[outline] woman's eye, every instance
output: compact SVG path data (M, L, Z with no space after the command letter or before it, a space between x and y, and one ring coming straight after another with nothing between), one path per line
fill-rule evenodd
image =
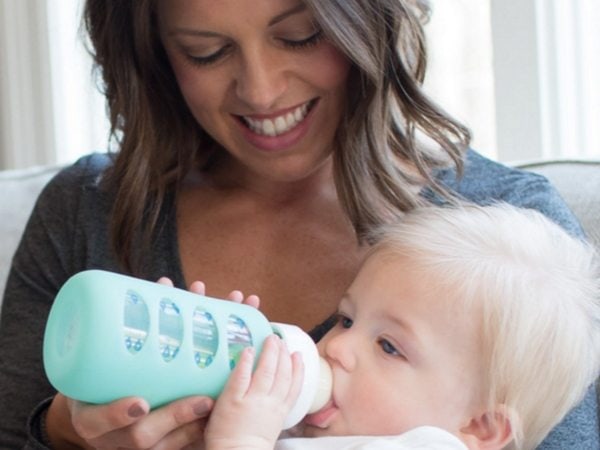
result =
M281 39L285 46L293 49L297 49L306 48L318 44L321 40L323 36L323 31L319 29L308 37L303 39L296 40L288 39Z
M188 55L188 59L193 63L199 65L208 65L212 63L216 62L224 56L229 50L229 46L224 46L218 50L206 56L198 56Z
M396 356L403 356L388 340L384 339L380 339L378 342L383 351L388 354Z

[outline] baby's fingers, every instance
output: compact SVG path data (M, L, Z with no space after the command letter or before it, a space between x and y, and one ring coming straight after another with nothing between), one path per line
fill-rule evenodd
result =
M274 393L273 391L276 384L288 382L290 374L289 359L285 345L279 337L275 335L270 335L264 341L262 350L250 388L252 391L264 394L269 394ZM282 390L280 387L278 393Z
M255 351L253 347L245 347L241 353L235 367L233 369L221 397L232 397L235 399L243 398L247 392L251 382Z
M294 405L301 391L304 380L304 373L305 369L304 364L301 353L297 352L291 355L291 362L292 368L291 379L291 383L287 394L286 403L291 406Z
M277 364L271 389L271 395L272 395L283 400L287 398L292 382L293 367L292 366L292 358L283 340L278 339L278 344L279 350Z

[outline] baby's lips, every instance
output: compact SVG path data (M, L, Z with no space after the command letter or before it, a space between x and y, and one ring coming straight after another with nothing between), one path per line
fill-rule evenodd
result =
M320 428L326 428L329 422L332 417L337 411L337 407L333 401L329 401L325 406L316 412L308 415L304 419L304 423L307 425L314 426Z

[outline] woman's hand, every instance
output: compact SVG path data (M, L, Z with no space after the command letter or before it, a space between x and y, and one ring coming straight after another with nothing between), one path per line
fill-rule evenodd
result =
M229 294L226 299L238 303L243 303L258 309L260 305L260 298L256 295L251 295L245 298L244 295L241 291L237 290L232 290ZM204 295L206 290L205 285L202 281L195 281L189 286L189 290L197 294ZM172 282L169 278L163 277L158 280L158 283L163 284L169 286L173 286Z
M105 405L92 405L79 402L57 393L47 413L46 424L47 432L53 448L67 449L78 448L118 449L122 448L137 449L171 450L180 449L190 446L200 446L202 440L207 418L213 405L211 398L195 396L178 400L150 412L148 405L143 399L134 397L123 398Z
M303 379L303 364L299 352L290 355L284 342L273 334L266 339L254 374L252 372L254 357L254 349L249 347L244 349L236 366L233 370L223 391L216 402L208 422L205 435L206 450L244 449L263 450L272 450L282 428L285 418L293 406L300 392Z

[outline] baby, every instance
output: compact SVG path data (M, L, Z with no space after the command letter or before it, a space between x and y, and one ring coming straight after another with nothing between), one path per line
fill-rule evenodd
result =
M471 449L534 449L571 408L578 403L600 372L600 274L596 252L538 213L505 205L484 207L468 206L454 209L424 208L406 215L401 222L381 230L360 271L339 304L337 323L317 345L321 354L331 365L333 374L333 398L323 409L304 418L300 438L278 439L285 416L297 397L302 377L301 357L289 354L278 338L268 338L253 374L253 350L245 349L212 413L205 432L206 449Z

